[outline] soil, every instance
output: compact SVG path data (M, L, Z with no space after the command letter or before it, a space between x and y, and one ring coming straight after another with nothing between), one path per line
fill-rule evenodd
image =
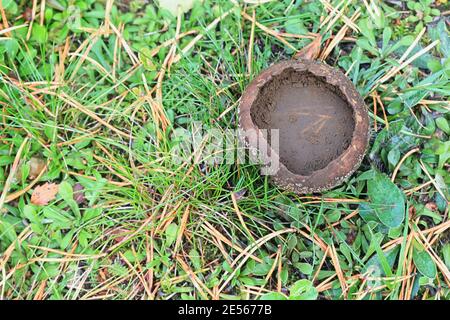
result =
M332 161L340 156L348 147L351 141L355 125L352 108L337 88L327 83L320 78L306 71L300 72L290 69L285 69L281 74L274 77L261 88L260 94L251 108L251 117L253 121L259 128L268 129L279 129L280 161L286 166L288 170L298 175L307 176L313 172L324 168Z

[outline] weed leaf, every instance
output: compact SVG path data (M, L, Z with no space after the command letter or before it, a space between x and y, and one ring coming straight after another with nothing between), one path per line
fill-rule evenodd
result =
M389 228L395 228L400 226L404 219L405 213L405 200L402 191L385 175L377 172L373 179L367 181L368 194L371 200L371 204L381 222Z
M174 223L171 223L167 228L165 232L166 238L166 246L168 247L176 240L178 228L178 225Z
M423 248L414 247L413 254L413 261L415 265L419 271L421 273L425 276L431 279L435 279L437 272L436 266L434 262L428 252Z
M289 300L314 300L318 297L318 293L317 289L313 286L312 282L306 279L302 279L295 282L290 288L290 293Z
M265 294L260 297L260 300L287 300L287 298L284 294L276 292L270 292Z

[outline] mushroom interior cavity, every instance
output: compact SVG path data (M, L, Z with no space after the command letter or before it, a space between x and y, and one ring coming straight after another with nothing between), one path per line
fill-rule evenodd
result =
M254 124L261 129L279 129L279 148L278 153L281 161L292 173L304 176L308 176L315 171L325 168L329 163L340 156L349 146L351 142L355 125L352 109L339 89L307 71L301 72L291 69L286 69L281 74L274 76L260 88L259 95L252 105L250 113ZM268 130L268 139L273 148L272 136Z

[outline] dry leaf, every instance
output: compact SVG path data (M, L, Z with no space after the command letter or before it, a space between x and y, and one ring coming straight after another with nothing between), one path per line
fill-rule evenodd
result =
M428 210L433 211L438 211L438 207L436 203L432 202L428 202L428 204L427 202L425 206Z
M111 232L109 234L113 235L113 241L116 243L120 243L124 241L130 233L130 231L126 229L119 228L117 229L111 230Z
M27 163L29 167L29 173L27 179L32 180L39 176L38 175L42 173L42 171L46 166L46 161L43 159L36 157L32 157ZM16 182L21 181L25 163L22 159L17 170L14 177L14 181Z
M84 188L80 183L76 183L73 188L73 199L77 202L75 203L80 204L84 203L86 199L84 195Z
M312 42L303 48L294 55L295 60L296 59L304 59L313 60L320 56L321 44L322 36L319 34Z
M236 192L234 192L234 194L236 201L238 201L242 199L242 197L243 199L246 193L247 193L247 189L245 188L242 189Z
M47 205L51 200L55 199L56 195L58 191L58 184L54 183L48 184L50 183L46 183L44 184L39 186L35 188L32 194L31 199L31 203L37 205Z
M43 159L35 157L32 157L29 162L30 170L28 178L30 179L34 179L39 175L46 165L46 161Z

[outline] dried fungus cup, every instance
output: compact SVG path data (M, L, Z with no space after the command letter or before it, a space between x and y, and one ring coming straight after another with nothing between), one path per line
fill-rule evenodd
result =
M263 71L252 81L243 94L239 108L239 124L244 133L245 143L252 153L257 153L265 167L271 167L270 173L272 181L281 188L300 194L304 194L328 190L342 183L358 168L365 154L369 138L369 120L367 110L363 100L350 80L340 71L322 63L308 60L292 60L278 63Z

